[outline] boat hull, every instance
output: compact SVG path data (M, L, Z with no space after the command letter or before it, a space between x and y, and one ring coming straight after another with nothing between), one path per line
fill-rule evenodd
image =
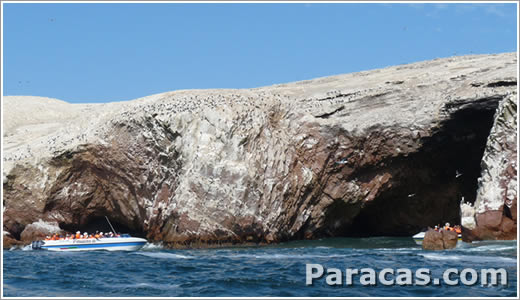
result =
M53 251L93 251L97 250L114 251L136 251L143 247L147 242L145 239L132 237L122 237L118 238L83 239L75 240L60 240L40 241L32 243L32 248Z

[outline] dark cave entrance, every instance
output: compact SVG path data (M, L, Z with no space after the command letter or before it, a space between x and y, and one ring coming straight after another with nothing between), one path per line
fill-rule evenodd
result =
M477 179L481 176L481 161L489 134L493 124L494 115L500 99L496 98L487 98L467 104L451 114L451 118L444 122L436 133L426 140L419 152L409 156L392 160L386 164L385 171L391 172L393 179L393 187L382 194L364 207L349 226L341 232L340 236L365 237L370 236L410 236L429 226L442 225L446 222L453 224L460 224L460 203L463 198L465 202L474 203L478 185Z
M61 229L70 232L74 232L78 231L82 232L94 233L97 231L107 233L112 231L109 225L104 216L101 217L97 216L87 218L86 223L81 225L60 223L59 225ZM110 222L114 228L117 233L127 233L133 236L138 237L144 237L145 233L141 230L136 230L125 225L109 217Z

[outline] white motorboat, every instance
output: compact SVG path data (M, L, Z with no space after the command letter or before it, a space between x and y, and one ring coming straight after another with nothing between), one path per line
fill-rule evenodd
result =
M50 240L46 240L36 241L32 243L32 249L41 250L39 249L54 251L89 251L96 250L119 251L136 251L143 247L148 242L142 238L132 237L126 234L116 237L88 238L82 239L72 239Z
M426 232L419 232L413 236L414 241L419 245L423 245L422 244ZM460 234L458 234L458 240L461 241L462 239L462 235Z

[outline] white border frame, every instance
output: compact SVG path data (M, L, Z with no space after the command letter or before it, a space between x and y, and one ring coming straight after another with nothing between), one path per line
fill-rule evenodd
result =
M518 1L297 1L221 1L217 0L199 1L144 1L140 0L132 1L73 1L22 1L1 1L1 17L2 21L1 28L1 64L2 68L1 73L2 82L0 84L1 93L0 97L3 98L4 85L3 84L4 73L3 40L3 25L4 3L35 3L39 4L48 3L62 4L69 3L119 3L133 3L152 4L156 3L203 4L221 4L230 3L234 4L243 3L280 4L314 3L318 4L329 3L335 3L389 4L393 3L404 4L418 3L423 4L432 4L445 3L450 4L473 3L498 4L508 3L517 5L517 32L518 34L520 5ZM1 294L0 298L5 299L109 299L398 299L491 299L494 297L389 297L3 297L3 239L0 242L2 259L0 260L1 274L0 284ZM517 297L502 297L499 299L519 299L520 284L518 272L520 264L517 256ZM0 219L3 226L3 184L0 188L0 196L2 200L0 203L1 212ZM0 166L3 171L3 125L1 127L1 154ZM519 42L517 37L517 65L519 57ZM517 131L517 151L519 144L519 137ZM519 232L517 228L517 246L518 248ZM3 109L1 109L1 119L3 124ZM519 95L519 87L517 83L517 98ZM520 118L517 110L517 125ZM517 193L519 190L519 182L517 179ZM519 71L517 68L517 79L519 76Z

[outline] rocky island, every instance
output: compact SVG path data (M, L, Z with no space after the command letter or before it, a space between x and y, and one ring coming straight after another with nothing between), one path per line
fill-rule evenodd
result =
M56 231L97 230L106 226L104 216L109 216L117 230L161 242L170 247L197 247L252 243L267 243L334 236L411 236L426 227L445 223L462 224L464 240L495 239L515 239L517 228L517 53L504 53L446 58L254 89L182 90L154 95L130 101L99 104L72 104L54 99L26 96L3 96L3 246L25 243Z

